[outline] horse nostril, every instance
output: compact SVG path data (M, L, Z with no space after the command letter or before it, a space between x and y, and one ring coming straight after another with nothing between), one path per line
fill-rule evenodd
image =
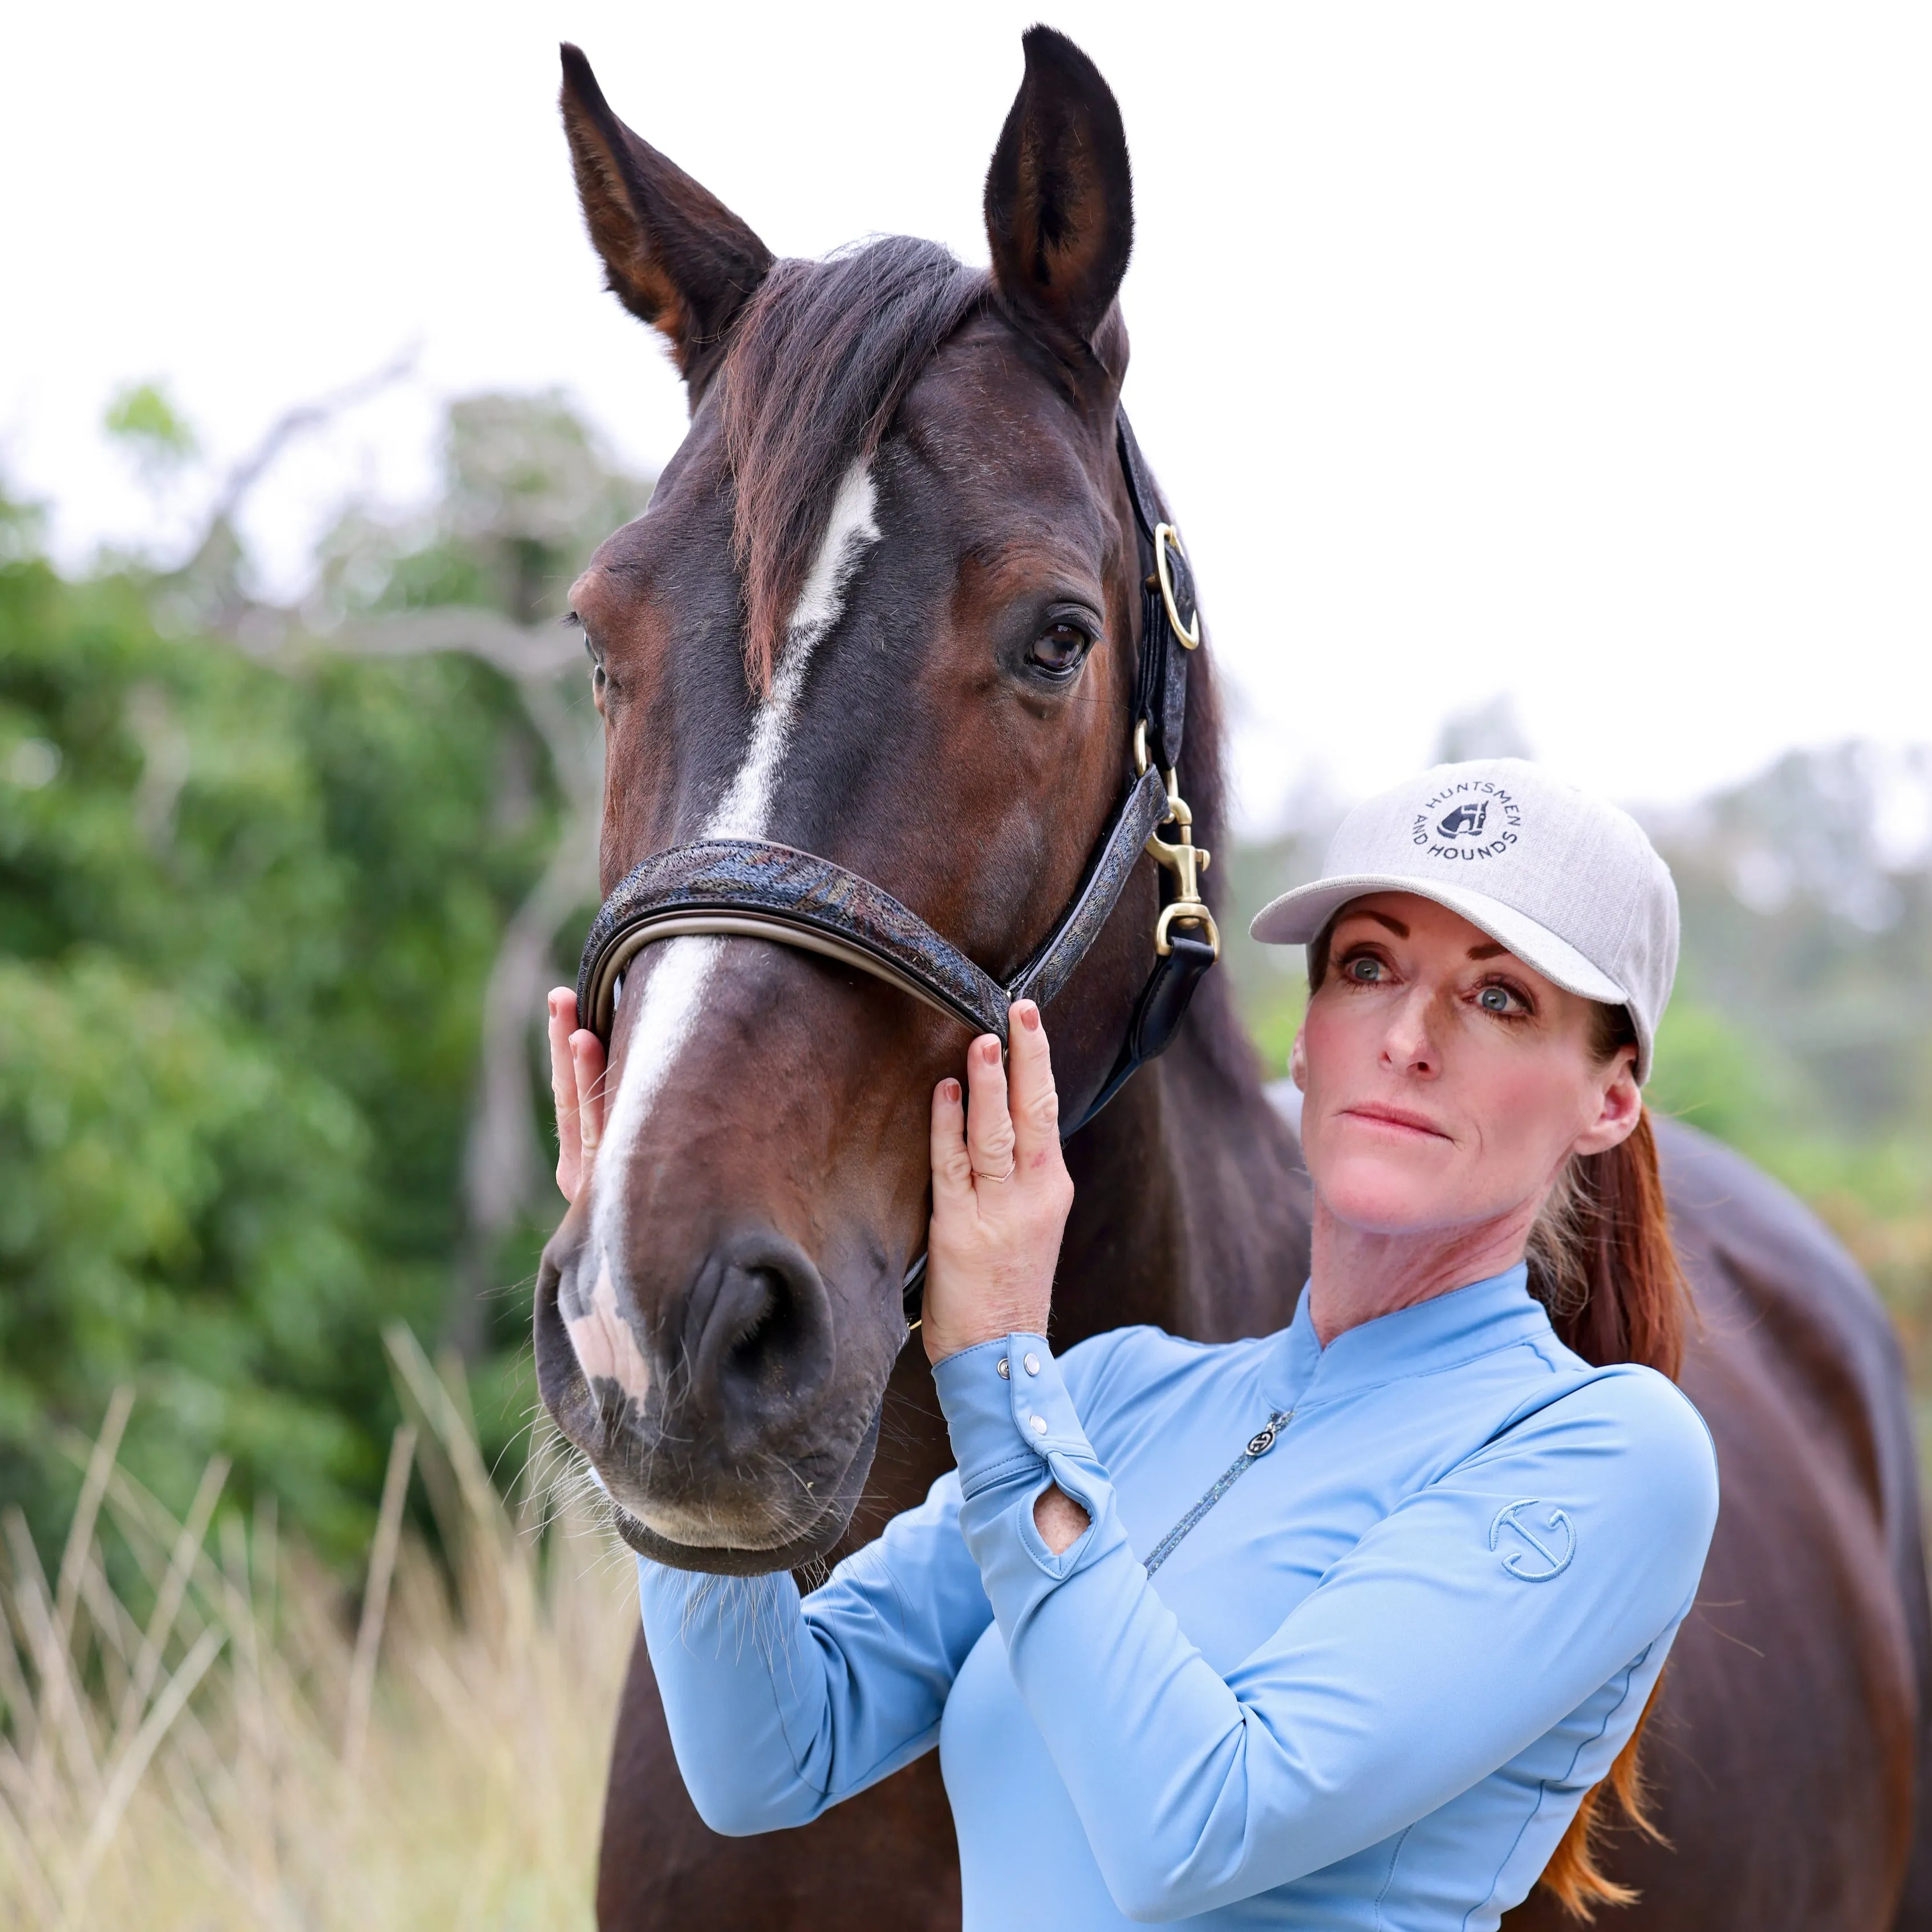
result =
M702 1407L718 1407L754 1422L814 1392L832 1365L830 1309L822 1280L807 1256L778 1237L767 1235L727 1244L710 1258L692 1300L686 1333L692 1396Z
M797 1304L782 1271L771 1268L755 1268L744 1271L750 1294L738 1323L738 1332L728 1344L723 1361L725 1372L752 1382L771 1384L781 1381L801 1325Z

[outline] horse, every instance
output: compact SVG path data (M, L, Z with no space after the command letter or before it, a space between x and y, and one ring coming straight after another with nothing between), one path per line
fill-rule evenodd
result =
M1118 412L1128 341L1117 297L1132 241L1131 181L1120 110L1096 68L1068 40L1037 27L986 178L987 271L968 270L933 244L889 237L817 262L777 260L744 222L615 116L580 52L565 48L562 112L586 221L612 292L666 341L688 388L691 425L644 517L606 540L572 591L608 752L600 863L606 893L652 856L705 841L785 845L863 882L1003 982L1042 946L1141 773L1127 730L1151 603ZM625 1539L658 1559L730 1574L790 1569L807 1583L920 1496L949 1463L944 1430L902 1298L926 1222L928 1096L965 1044L957 1017L878 984L854 955L715 922L658 936L610 988L608 1123L593 1174L544 1252L534 1301L538 1379L549 1412L594 1468ZM1926 1808L1928 1620L1910 1412L1899 1352L1871 1288L1809 1214L1740 1159L1681 1125L1658 1123L1663 1162L1698 1318L1682 1381L1716 1438L1724 1500L1707 1571L1650 1721L1644 1762L1658 1838L1624 1828L1604 1852L1646 1932L1882 1932L1932 1927ZM1269 1093L1219 975L1206 974L1172 1041L1067 1143L1077 1192L1053 1293L1055 1345L1138 1322L1211 1342L1268 1332L1290 1319L1307 1271L1310 1196L1293 1122ZM742 1841L710 1834L684 1796L640 1640L616 1721L596 1896L604 1932L664 1927L946 1928L959 1924L957 1853L932 1755L801 1831ZM1048 1012L1066 1118L1079 1120L1120 1062L1162 915L1158 868L1138 862ZM1167 784L1205 853L1226 836L1212 640L1191 665L1186 736ZM1240 314L1240 264L1221 263L1215 316ZM1203 352L1256 354L1253 316ZM1539 1892L1508 1923L1552 1927L1559 1910Z

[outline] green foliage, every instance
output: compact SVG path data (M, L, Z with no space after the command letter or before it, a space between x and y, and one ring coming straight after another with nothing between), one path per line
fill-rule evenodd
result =
M4 1372L0 1372L0 1453L8 1490L31 1496L54 1474L44 1460L50 1422L94 1426L103 1391L126 1379L143 1384L144 1472L152 1485L179 1493L197 1473L203 1450L218 1447L278 1490L317 1531L347 1538L342 1492L363 1477L350 1430L328 1403L330 1354L346 1315L372 1304L370 1262L356 1234L369 1148L362 1121L344 1095L306 1069L286 1064L198 1003L155 987L109 954L90 948L61 963L0 964L0 1156L10 1178L0 1214Z
M1847 745L1826 752L1791 754L1750 783L1706 802L1688 823L1667 830L1664 839L1685 907L1684 989L1702 1003L1720 1005L1761 1042L1768 1057L1788 1066L1793 1090L1821 1131L1867 1142L1916 1120L1932 1127L1932 1003L1927 1000L1928 961L1932 961L1932 876L1922 860L1903 864L1888 858L1880 836L1890 788L1912 782L1911 769L1892 771L1866 748Z
M231 1494L269 1492L307 1540L345 1558L364 1547L394 1412L380 1327L398 1316L430 1340L446 1332L464 1232L460 1174L475 1091L482 996L506 922L545 866L562 817L552 752L512 681L469 656L358 656L318 642L254 657L208 626L248 618L232 532L212 529L182 571L66 581L38 555L36 520L0 499L0 1503L20 1502L44 1538L63 1517L74 1479L62 1432L94 1430L117 1382L139 1390L123 1462L178 1508L212 1454L235 1461ZM619 472L558 399L482 397L452 408L440 500L411 521L346 516L327 544L315 607L321 620L470 604L526 622L552 613L596 541L643 507L649 484ZM501 1452L530 1411L524 1298L500 1297L470 1375L487 1452ZM117 399L109 424L157 479L195 460L195 438L157 389L143 385Z
M1681 997L1672 1001L1659 1029L1654 1073L1646 1098L1654 1109L1680 1118L1761 1160L1781 1144L1780 1124L1790 1119L1795 1101L1788 1068L1772 1059L1738 1023L1714 1008Z
M199 447L194 434L159 387L151 382L128 386L117 393L105 414L104 425L110 436L129 449L144 475L158 481L194 458Z
M1250 938L1247 928L1254 914L1270 899L1316 875L1325 839L1316 828L1304 825L1265 840L1234 845L1217 854L1209 875L1226 898L1217 914L1223 964L1268 1080L1282 1078L1307 1002L1304 948L1264 946Z
M480 998L502 926L546 857L556 807L543 750L506 680L466 657L363 661L316 652L271 668L218 638L162 636L150 613L169 590L120 577L74 584L30 556L0 563L0 1494L50 1529L72 1480L57 1440L63 1424L92 1431L116 1382L140 1388L126 1461L178 1504L211 1452L234 1458L242 1489L270 1488L310 1538L344 1556L362 1545L392 1414L379 1325L396 1315L433 1338L442 1322L459 1232L459 1170L475 1071Z
M350 514L322 544L322 590L326 600L344 612L392 612L451 604L490 608L526 625L563 614L566 589L602 538L643 511L650 485L616 470L588 428L560 397L551 393L530 398L484 394L450 406L444 436L444 492L431 512L420 521L395 525Z

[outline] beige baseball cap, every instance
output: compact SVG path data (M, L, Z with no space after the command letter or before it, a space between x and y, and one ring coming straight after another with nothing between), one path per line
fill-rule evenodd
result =
M1671 873L1629 814L1560 782L1526 760L1498 758L1438 766L1363 803L1348 814L1330 844L1320 878L1273 900L1252 921L1252 936L1267 944L1310 944L1347 902L1379 890L1414 892L1455 910L1556 985L1586 998L1629 1009L1639 1043L1636 1076L1641 1083L1651 1072L1656 1027L1669 998L1679 951L1679 908Z

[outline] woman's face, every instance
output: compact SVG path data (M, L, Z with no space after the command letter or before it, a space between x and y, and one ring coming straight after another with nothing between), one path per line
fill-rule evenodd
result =
M1630 1048L1604 1064L1593 1053L1594 1003L1559 988L1456 914L1418 895L1380 892L1351 902L1333 924L1329 967L1296 1040L1291 1070L1305 1095L1302 1132L1308 1167L1321 1203L1340 1221L1368 1234L1448 1234L1519 1216L1526 1229L1569 1156L1614 1147L1635 1127L1641 1110Z

